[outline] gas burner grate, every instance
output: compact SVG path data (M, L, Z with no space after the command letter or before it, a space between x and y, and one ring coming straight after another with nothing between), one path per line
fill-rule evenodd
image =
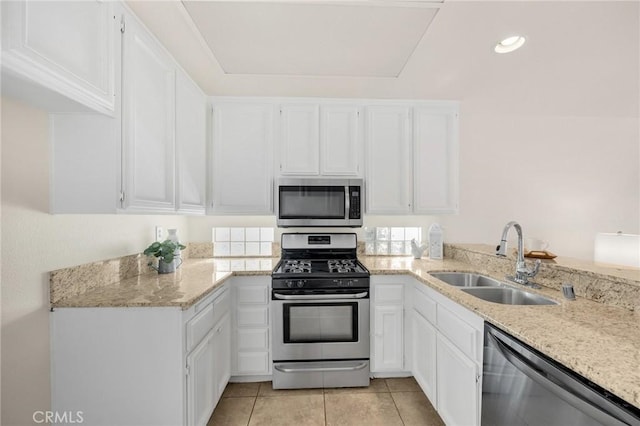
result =
M342 259L338 260L328 260L328 266L329 272L334 273L346 273L355 272L357 268L354 260L348 259Z
M283 273L311 273L311 261L291 260L286 260L283 266Z

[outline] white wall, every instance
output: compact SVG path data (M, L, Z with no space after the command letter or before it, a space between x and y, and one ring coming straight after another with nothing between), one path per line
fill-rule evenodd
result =
M187 218L175 216L112 215L51 215L47 213L49 197L48 117L46 113L7 99L2 98L2 216L1 221L2 237L1 305L2 317L1 341L2 425L32 424L33 411L50 409L49 350L48 272L60 268L141 252L153 239L155 225L179 228L182 239L188 239Z
M592 260L594 239L597 232L613 232L640 233L640 142L638 117L580 117L483 114L481 105L468 108L463 101L460 124L460 214L442 218L445 228L445 241L498 244L503 227L509 220L516 220L522 225L525 236L535 237L550 241L549 251L559 255Z

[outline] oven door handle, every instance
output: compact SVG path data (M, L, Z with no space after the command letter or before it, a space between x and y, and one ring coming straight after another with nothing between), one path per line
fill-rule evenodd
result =
M305 366L298 368L282 367L284 366L274 365L273 368L281 372L285 373L308 372L334 372L355 371L363 369L368 365L365 361L354 366L342 367L311 367Z
M344 299L359 299L364 298L368 295L367 291L359 293L351 294L330 294L308 295L285 295L273 292L273 296L277 299L284 300L322 300L329 299L333 300Z

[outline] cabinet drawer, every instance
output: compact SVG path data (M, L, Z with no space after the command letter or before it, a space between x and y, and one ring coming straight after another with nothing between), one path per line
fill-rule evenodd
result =
M214 316L213 321L214 324L218 322L229 310L230 306L230 292L226 288L213 302L213 312Z
M437 327L441 333L462 351L466 355L474 360L478 359L476 352L476 341L477 337L476 330L449 310L440 305L437 307Z
M374 286L374 295L376 303L394 303L403 304L403 296L404 284L382 284Z
M269 351L262 351L260 352L242 352L238 353L237 362L237 374L269 374L269 369L270 365L269 360Z
M413 299L414 309L419 312L422 316L430 322L435 325L436 323L436 313L437 311L436 306L437 306L436 302L420 290L419 288L415 287L413 293Z
M237 303L240 304L265 304L265 305L269 303L269 290L267 286L242 286L237 288Z
M248 329L238 329L237 334L237 348L239 351L248 350L269 350L269 334L267 328L250 328Z
M268 307L238 307L237 312L237 324L239 327L246 326L268 326Z
M186 325L186 347L187 352L191 351L213 327L215 321L214 316L214 307L213 303L210 303L194 316Z

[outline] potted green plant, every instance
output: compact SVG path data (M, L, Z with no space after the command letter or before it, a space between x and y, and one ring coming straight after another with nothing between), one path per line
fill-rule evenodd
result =
M174 261L176 256L176 251L178 251L186 248L186 246L167 239L162 242L154 242L144 250L143 255L152 256L159 258L158 267L155 267L151 261L147 264L161 274L176 272L175 271L177 266Z

